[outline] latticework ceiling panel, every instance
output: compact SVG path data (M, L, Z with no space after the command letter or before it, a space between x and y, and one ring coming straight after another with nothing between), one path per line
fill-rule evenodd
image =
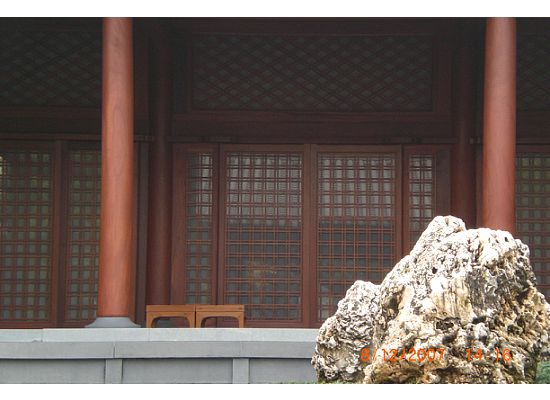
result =
M193 36L193 106L197 109L242 110L274 110L356 112L397 111L430 111L432 107L433 44L431 36L314 36L236 35L202 34Z
M550 36L546 35L519 35L517 46L517 58L518 62L517 69L517 104L519 110L531 111L550 110Z
M46 32L38 31L4 31L0 37L0 105L15 106L48 106L99 107L101 102L101 32L71 31Z

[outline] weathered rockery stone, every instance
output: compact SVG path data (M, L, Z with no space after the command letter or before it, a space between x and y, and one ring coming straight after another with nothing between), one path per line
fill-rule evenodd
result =
M462 220L451 216L434 218L409 255L403 258L388 274L380 285L356 280L339 303L337 312L325 321L318 334L316 349L312 361L320 382L407 383L528 383L534 381L537 363L549 350L550 308L544 297L535 287L535 276L530 266L528 247L507 232L487 229L466 229ZM363 351L363 362L360 357L362 348L369 348Z

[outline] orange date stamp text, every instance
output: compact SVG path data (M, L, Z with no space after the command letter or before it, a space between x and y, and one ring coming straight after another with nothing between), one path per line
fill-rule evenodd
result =
M401 361L416 362L433 362L443 360L446 348L430 348L388 349L363 347L360 352L359 358L362 363L369 363L378 358L380 360L384 362L397 362ZM498 362L510 363L512 358L512 354L509 348L500 349L495 347L492 351L483 352L481 349L467 348L464 355L467 361L477 361L490 360Z
M413 348L407 349L376 349L365 347L361 349L360 356L360 361L364 363L371 362L378 357L385 362L397 362L401 360L405 360L411 362L422 362L427 361L432 362L442 359L446 348L433 348L425 349L421 348L417 349Z

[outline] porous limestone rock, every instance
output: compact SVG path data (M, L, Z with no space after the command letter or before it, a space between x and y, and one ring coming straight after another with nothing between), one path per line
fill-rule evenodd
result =
M339 303L336 313L325 321L319 331L315 353L312 360L320 382L407 383L525 383L534 381L538 361L549 352L550 308L544 297L535 287L536 279L529 262L529 248L506 232L482 228L467 230L461 220L452 216L440 217L434 219L420 238L409 255L403 258L388 274L380 285L356 280ZM360 357L362 348L370 349L363 354L363 362Z

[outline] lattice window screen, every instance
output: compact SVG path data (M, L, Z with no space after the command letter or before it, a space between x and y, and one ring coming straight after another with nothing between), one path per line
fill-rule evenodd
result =
M517 58L518 62L517 69L518 74L517 89L517 105L519 110L528 110L532 111L541 110L550 110L550 35L518 35Z
M336 311L338 301L344 297L346 291L356 279L373 281L378 283L393 266L396 254L396 184L396 157L392 154L354 154L320 153L318 157L318 225L317 266L318 320L324 320Z
M550 153L519 153L516 162L516 222L517 236L530 247L530 261L536 275L539 290L550 300Z
M46 322L51 319L50 307L52 292L52 227L53 199L52 186L52 153L46 150L33 150L0 150L0 319L18 322L31 322L35 321Z
M225 199L226 215L225 238L225 303L230 304L245 304L248 320L299 320L301 316L302 219L303 156L299 153L287 152L228 152L226 156L226 180Z
M100 211L101 175L101 154L99 150L71 150L69 154L69 187L67 247L67 277L65 315L66 320L72 322L84 322L94 319L96 310L99 260L99 233Z
M432 107L432 71L433 59L432 36L321 36L206 34L198 34L193 37L193 106L199 109L242 110L360 111L430 111Z
M187 302L191 304L212 304L212 285L214 269L213 248L213 154L204 152L202 153L187 153L187 171L186 184L187 188L186 199L186 230L185 289Z
M435 216L436 210L436 163L435 156L431 154L416 154L409 157L409 166L408 170L409 178L409 239L410 247L412 248L420 236Z
M99 107L101 98L101 33L81 31L50 31L46 32L34 31L16 31L2 31L0 38L0 105L41 106Z

